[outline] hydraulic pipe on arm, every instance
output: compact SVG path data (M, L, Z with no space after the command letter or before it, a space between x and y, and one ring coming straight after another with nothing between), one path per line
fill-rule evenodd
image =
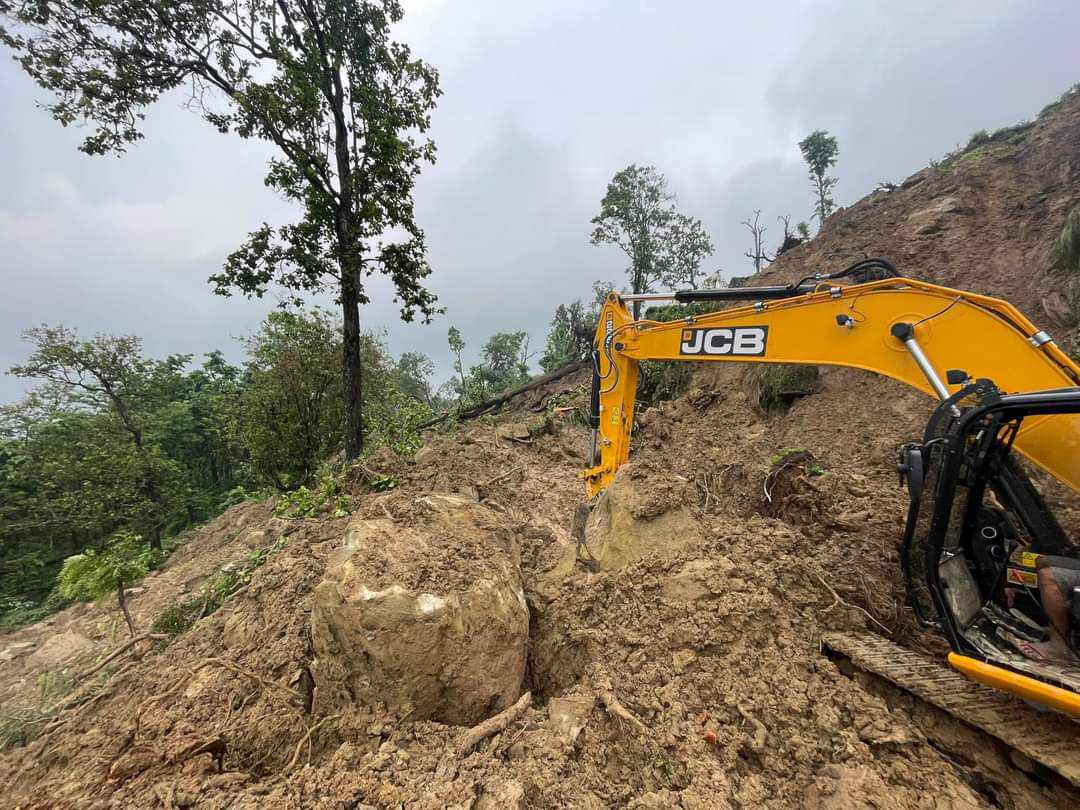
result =
M681 301L753 299L753 304L668 322L634 321L627 306L628 297L610 294L600 314L594 358L595 446L593 465L583 473L590 498L605 489L629 455L639 365L642 360L778 363L845 366L871 371L896 379L939 399L950 393L940 373L961 368L974 378L991 378L1002 392L1025 392L1080 386L1080 368L1014 307L1002 300L903 278L889 278L845 287L803 283L782 287L689 291L664 297ZM1021 453L1080 492L1080 415L1026 419L1014 445Z

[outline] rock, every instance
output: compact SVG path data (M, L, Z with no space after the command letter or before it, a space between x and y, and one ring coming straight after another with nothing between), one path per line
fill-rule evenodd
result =
M727 589L725 581L734 568L734 564L724 556L713 560L693 560L686 563L677 571L664 579L661 588L662 595L666 600L673 601L692 602L708 598Z
M944 217L948 214L967 214L971 211L964 207L958 198L951 196L943 198L931 206L914 212L907 216L907 220L914 229L914 233L923 235L936 233L944 229L945 222Z
M454 496L434 495L420 499L416 525L356 517L349 523L341 547L330 554L325 579L315 588L311 621L313 645L314 714L329 715L352 709L385 710L415 720L433 719L444 723L473 725L511 705L518 697L524 675L529 616L522 589L517 539L505 517L471 500Z
M596 702L596 695L591 693L573 694L557 698L552 698L548 704L549 728L568 744L573 744L586 725Z
M29 641L25 642L21 642L10 645L2 651L0 651L0 663L6 663L26 654L36 646L35 642Z
M71 631L66 631L49 637L27 660L29 667L41 669L67 665L84 655L93 652L97 647L90 639Z
M591 512L586 525L585 536L588 553L602 571L616 570L639 559L673 553L703 540L701 529L682 499L685 481L671 475L630 463L623 466ZM578 549L570 545L564 560L551 571L554 576L564 578L573 572Z
M672 654L672 665L676 674L683 674L691 668L697 657L696 653L692 650L687 649L678 651Z
M417 464L426 464L433 460L438 454L435 448L429 445L421 448L414 454L413 461Z
M531 433L528 426L524 423L512 423L501 425L497 428L496 433L497 437L502 439L522 441L528 441L531 437Z
M518 810L525 807L525 794L523 786L517 780L511 779L504 781L485 785L482 793L478 798L473 806L474 810Z

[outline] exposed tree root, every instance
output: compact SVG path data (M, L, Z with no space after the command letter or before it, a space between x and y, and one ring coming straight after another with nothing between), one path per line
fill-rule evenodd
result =
M471 728L459 737L454 746L455 752L458 757L466 756L479 742L504 730L523 715L532 706L532 693L527 691L519 698L517 702L505 710Z
M309 741L314 733L326 723L341 718L340 714L325 717L312 725L298 742L295 748L292 756L289 762L285 767L282 772L291 771L296 764L299 758L304 745Z
M85 680L99 671L112 661L124 653L132 647L145 640L164 640L168 638L167 634L146 633L131 639L108 655L108 656L88 670L75 676L75 681L81 681Z
M599 700L609 714L633 728L643 735L647 733L648 729L646 725L621 704L611 691L607 690L600 690L598 694Z

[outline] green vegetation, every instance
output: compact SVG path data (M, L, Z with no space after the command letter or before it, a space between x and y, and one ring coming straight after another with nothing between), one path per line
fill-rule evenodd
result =
M1080 203L1071 209L1066 216L1060 233L1052 248L1052 263L1056 270L1080 273Z
M390 36L404 14L399 0L341 1L321 3L319 12L300 0L222 5L152 0L57 0L45 6L35 0L0 2L0 42L11 48L25 71L54 97L45 106L59 123L91 125L81 148L89 154L121 153L144 136L139 128L149 106L179 87L191 95L188 106L218 131L269 142L275 149L264 183L303 210L299 223L256 229L211 280L218 294L265 295L272 287L285 291L291 301L328 289L341 305L344 350L338 357L344 380L341 393L344 418L339 424L346 460L359 458L364 442L363 354L359 307L370 300L366 279L376 273L389 278L404 321L419 313L426 321L436 312L435 297L422 284L429 274L424 233L415 220L412 190L424 163L435 163L435 144L425 137L440 90L437 72Z
M244 560L227 565L211 576L199 593L187 599L173 603L153 620L150 632L168 635L170 641L189 629L200 619L216 611L234 594L249 583L255 571L274 555L283 549L287 541L287 536L283 536L272 545L252 552Z
M601 202L600 213L591 220L594 227L590 241L595 245L611 244L620 248L631 262L626 270L632 293L649 293L658 282L670 287L682 285L695 286L702 261L714 252L712 243L701 222L678 211L675 204L675 196L668 190L666 178L652 166L638 166L632 164L614 175ZM636 301L634 307L635 316L640 310Z
M275 507L274 514L280 517L299 519L323 516L342 517L351 513L352 509L351 499L346 490L345 471L341 466L335 469L331 466L326 468L320 475L313 489L303 486L282 495Z
M795 364L764 364L756 369L757 403L762 410L768 413L781 411L789 407L794 399L814 391L819 377L818 369L814 366Z
M838 182L837 178L828 176L827 171L836 164L838 156L838 144L836 138L822 129L813 132L797 144L809 169L809 175L815 194L815 208L812 217L818 219L819 229L835 207L832 195L832 190Z
M33 353L13 372L41 383L21 402L0 408L0 630L7 631L40 619L64 605L77 588L73 579L65 595L54 587L65 558L76 556L82 569L134 550L133 536L143 538L142 547L166 550L187 529L246 499L305 488L320 513L335 514L347 508L342 491L332 491L323 479L323 462L341 452L344 414L340 358L343 348L340 323L323 310L274 311L255 334L241 342L248 356L240 366L228 363L221 352L210 352L201 365L193 367L189 355L174 355L161 360L146 358L138 337L99 335L87 340L65 327L41 327L26 334ZM423 393L431 390L431 362L418 353L394 362L378 334L367 333L361 339L367 395L364 412L370 453L384 446L408 454L420 446L419 424L433 413ZM139 572L123 571L126 585Z
M114 593L132 636L136 635L136 629L126 605L125 588L135 583L147 574L161 559L161 551L146 547L141 537L130 532L122 531L116 533L99 548L90 548L80 554L69 557L64 562L57 580L58 589L63 596L73 600L96 599Z

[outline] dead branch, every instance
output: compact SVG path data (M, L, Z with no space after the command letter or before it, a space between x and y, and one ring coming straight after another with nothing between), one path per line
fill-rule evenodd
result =
M586 366L588 361L582 360L570 364L538 378L520 387L503 393L496 397L484 401L455 415L453 412L446 413L417 425L417 429L424 429L451 419L462 421L475 418L489 412L522 394L548 383L555 381L571 374Z
M463 757L476 746L479 742L504 730L511 724L520 718L532 705L532 693L527 691L519 698L517 702L505 710L473 727L461 735L455 745L455 751L458 757Z
M644 723L623 706L610 690L601 690L598 696L601 703L609 714L622 721L642 734L646 734L648 730Z
M891 637L894 632L879 621L865 609L859 606L846 601L815 571L804 565L804 569L814 576L829 593L834 599L833 603L826 608L822 610L823 614L829 612L839 604L857 610Z
M749 744L749 750L755 753L759 753L764 750L767 737L767 730L764 724L756 718L741 706L737 706L738 712L751 726L754 730L753 736Z
M485 489L511 477L518 472L525 472L526 468L525 465L520 465L512 469L478 485L480 489Z
M132 647L145 640L164 640L168 638L167 634L145 633L130 640L112 652L104 659L90 669L82 673L75 676L75 681L81 681L89 678Z

